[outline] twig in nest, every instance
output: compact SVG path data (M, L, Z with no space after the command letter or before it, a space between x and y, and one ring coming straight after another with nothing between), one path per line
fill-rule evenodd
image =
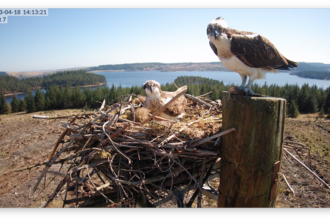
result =
M58 147L61 142L61 141L67 133L69 130L69 128L66 128L65 131L64 130L60 137L57 141L49 158L49 162L50 162L54 155ZM70 124L74 123L74 122L77 118L77 116L73 118L70 122Z
M200 177L199 186L198 200L197 207L200 208L201 208L202 192L202 188L204 181L203 179L205 170L205 159L204 159L202 164L201 173L199 179Z
M211 92L208 92L202 95L196 96L198 97L202 97L207 95L213 92L214 91L209 91Z
M185 94L185 96L189 98L202 104L207 108L208 108L208 109L212 107L211 105L205 102L198 98L194 97L194 96L189 94Z
M105 100L104 98L101 106L100 105L99 111L103 110L103 109L105 106Z
M179 130L180 131L175 132L175 133L164 140L157 146L158 148L161 147L173 138L178 134L191 125L195 123L201 121L199 120L203 120L203 118L201 118L197 120L189 123L184 127Z
M206 182L206 181L210 175L213 168L213 167L218 159L214 160L213 160L210 167L205 176L203 180L203 183ZM191 200L187 203L186 207L191 207L195 199L199 192L199 188L197 188L193 195L190 199Z
M202 144L211 140L222 136L232 132L237 130L234 128L230 128L232 129L229 129L225 131L219 133L210 137L204 139L198 142L193 144L190 146L188 147L192 148Z
M124 157L129 161L129 164L133 163L132 162L132 160L119 150L115 145L110 136L106 133L105 129L105 125L109 122L110 122L110 127L114 121L117 115L118 118L118 114L116 114L115 118L114 116L112 120L105 123L104 123L103 127L103 131L106 136L107 136L109 140L112 144L116 151Z

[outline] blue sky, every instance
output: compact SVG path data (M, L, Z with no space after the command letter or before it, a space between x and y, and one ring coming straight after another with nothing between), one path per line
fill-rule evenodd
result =
M162 62L166 63L179 62L213 62L218 60L209 47L206 32L206 28L209 22L219 16L224 17L230 27L235 29L256 32L266 37L288 58L295 61L330 63L330 57L328 53L330 49L330 30L328 23L330 19L330 9L207 9L203 8L191 9L108 9L95 9L91 8L83 9L56 9L48 8L49 15L45 17L22 17L8 16L8 24L0 24L0 43L1 47L0 58L0 71L25 71L94 66L108 64L149 62Z

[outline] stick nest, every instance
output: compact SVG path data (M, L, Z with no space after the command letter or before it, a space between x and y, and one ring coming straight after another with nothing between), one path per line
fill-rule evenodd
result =
M166 198L175 198L177 190L184 185L188 188L200 188L203 183L203 179L219 157L219 144L222 128L221 102L214 102L204 98L198 98L188 99L185 117L176 122L168 121L160 121L153 119L143 124L141 122L150 117L150 113L142 108L143 97L132 98L135 96L130 94L125 97L121 97L121 101L111 105L102 104L99 110L74 116L70 123L64 123L65 130L55 146L50 161L39 177L34 192L38 187L40 181L46 177L46 173L59 176L63 178L44 206L48 206L56 196L60 195L63 200L63 207L85 207L89 206L124 207L134 207L138 204L142 206L158 206ZM57 165L61 164L60 170Z

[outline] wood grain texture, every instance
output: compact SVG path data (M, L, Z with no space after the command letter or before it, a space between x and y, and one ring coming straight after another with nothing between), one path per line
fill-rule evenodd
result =
M223 130L229 129L235 127L236 131L224 136L223 136L221 157L220 174L220 181L218 203L218 207L274 207L276 196L270 200L270 193L272 186L274 163L282 160L282 154L286 105L286 100L281 98L241 96L242 95L233 95L229 98L229 92L223 92L222 106L223 112Z

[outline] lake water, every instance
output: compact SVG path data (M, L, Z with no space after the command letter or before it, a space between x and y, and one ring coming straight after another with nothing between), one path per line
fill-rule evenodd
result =
M147 71L129 71L127 72L101 72L95 74L104 75L109 87L111 87L113 83L117 87L121 84L122 87L130 87L134 85L142 86L146 81L151 79L155 80L161 84L172 83L177 77L182 76L199 76L213 79L223 81L225 85L232 84L241 85L241 78L238 73L234 72L216 71L193 71L171 72ZM307 83L311 86L316 85L321 88L327 89L326 88L330 87L330 81L325 80L321 80L302 78L290 74L286 72L276 73L278 74L271 73L267 73L266 78L261 80L256 80L253 82L262 86L265 82L269 85L274 84L281 86L283 86L288 83L293 85L297 84L301 87L303 84Z
M182 76L199 76L217 80L223 81L225 85L232 84L241 85L241 79L238 73L233 72L217 71L193 71L171 72L147 71L128 71L126 72L100 72L95 74L105 75L108 87L111 87L113 83L116 86L122 85L122 87L141 86L148 80L154 79L161 84L172 83L177 77ZM330 81L313 79L301 78L290 74L286 72L281 72L276 74L272 73L267 73L266 79L259 80L255 80L254 84L255 83L261 86L265 84L265 81L269 85L273 84L283 86L286 84L290 84L294 85L297 84L301 87L305 82L311 86L316 85L320 88L326 88L330 87ZM16 95L19 99L24 99L25 94ZM6 97L6 100L9 104L13 97Z

